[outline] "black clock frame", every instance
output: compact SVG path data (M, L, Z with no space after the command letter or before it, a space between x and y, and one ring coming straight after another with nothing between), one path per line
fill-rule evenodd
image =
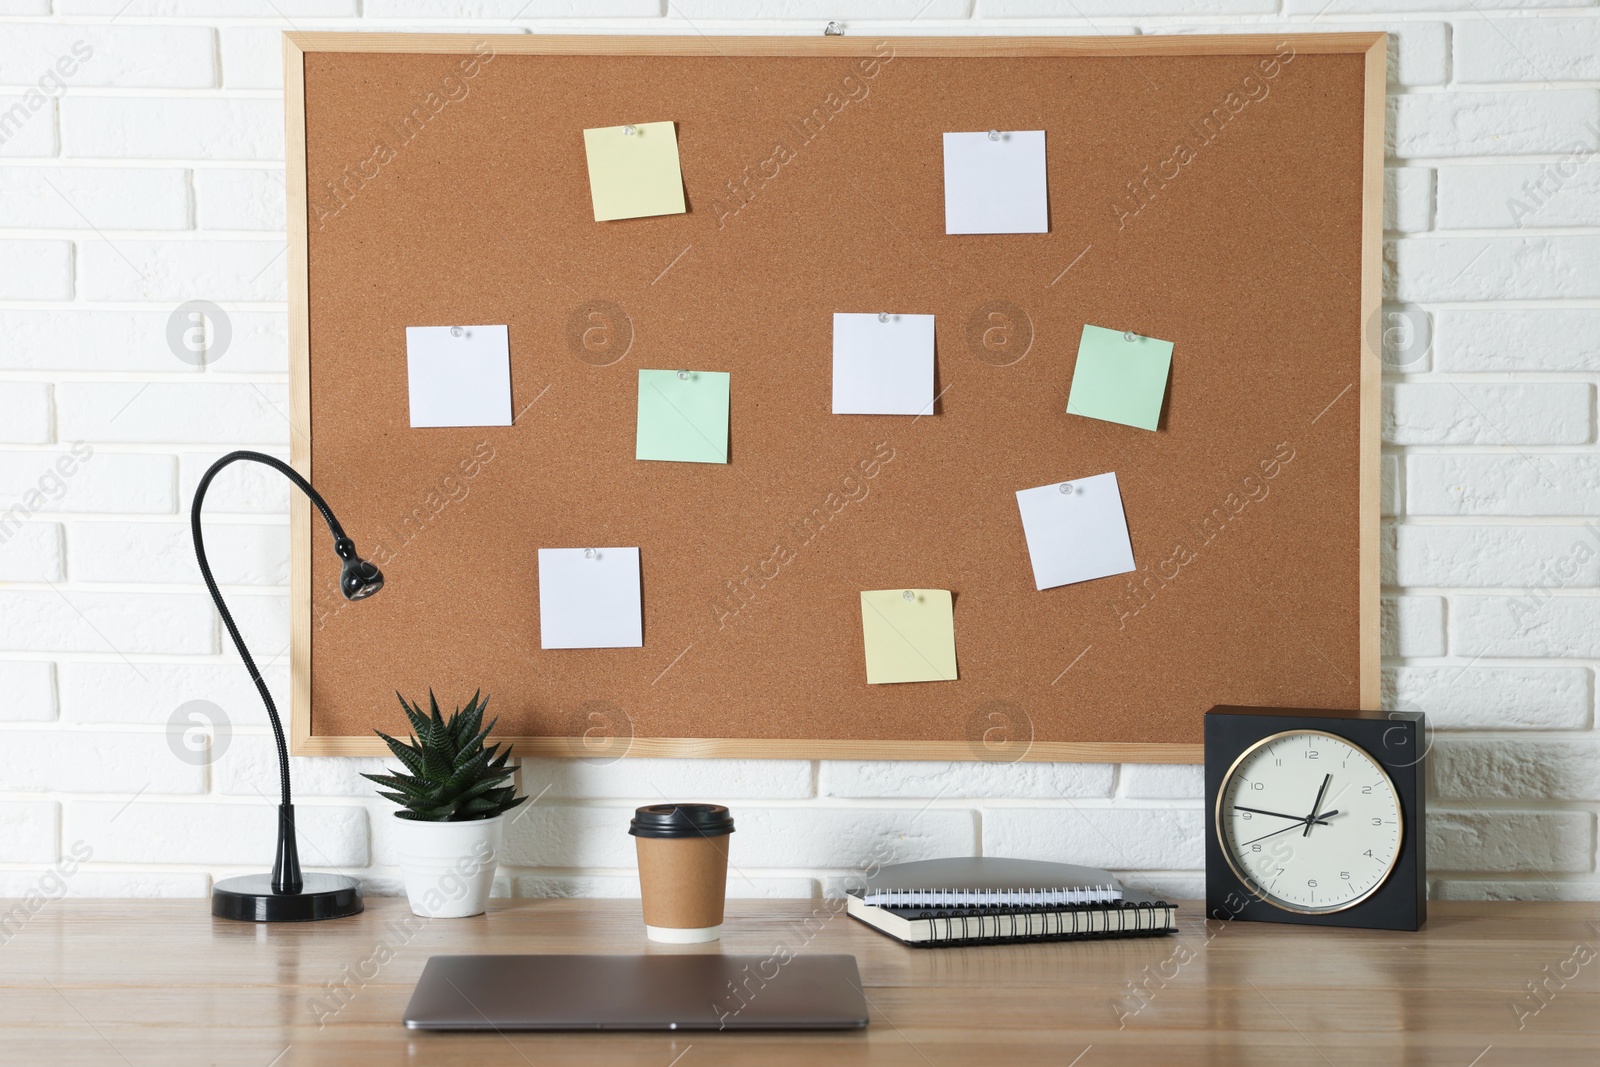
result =
M1204 721L1206 898L1208 919L1275 922L1302 925L1416 931L1426 920L1426 853L1425 844L1427 735L1425 716L1419 712L1268 708L1219 705L1207 712ZM1245 751L1259 741L1276 733L1316 730L1340 737L1370 754L1390 777L1398 795L1403 824L1399 857L1385 882L1369 896L1343 910L1309 914L1289 911L1264 900L1237 875L1225 855L1217 824L1217 800L1226 775Z

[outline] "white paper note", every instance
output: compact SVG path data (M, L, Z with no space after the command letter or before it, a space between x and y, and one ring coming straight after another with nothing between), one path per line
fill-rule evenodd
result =
M873 414L910 415L931 414L934 400L934 315L890 315L882 322L878 313L835 313L833 317L833 414Z
M1041 590L1132 571L1135 565L1116 474L1105 474L1018 491L1017 498L1037 589Z
M634 547L538 549L541 647L547 649L642 647L642 620L639 549Z
M987 132L944 134L944 181L947 234L1048 233L1048 197L1044 131L1002 131L994 141Z
M508 329L505 325L406 327L406 339L410 421L411 427L480 426L508 426L512 424Z

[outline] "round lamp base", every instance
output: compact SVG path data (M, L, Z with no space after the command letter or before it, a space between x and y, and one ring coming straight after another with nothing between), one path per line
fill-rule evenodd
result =
M212 913L214 917L243 921L268 922L298 922L347 917L363 912L364 906L359 880L346 876L308 872L303 875L303 887L300 893L277 893L273 891L271 874L253 874L224 879L214 885L212 897Z

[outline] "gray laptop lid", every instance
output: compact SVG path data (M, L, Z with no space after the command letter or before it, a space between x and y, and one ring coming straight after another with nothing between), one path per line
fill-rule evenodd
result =
M648 955L479 955L435 956L428 960L404 1016L406 1028L422 1030L674 1030L847 1029L867 1026L868 1014L855 957L847 955L801 955L788 958L695 953Z

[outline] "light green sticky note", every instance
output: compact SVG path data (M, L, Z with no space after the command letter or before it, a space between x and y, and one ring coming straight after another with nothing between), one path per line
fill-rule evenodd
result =
M957 674L953 620L953 600L950 591L933 589L861 591L860 595L868 684L956 680Z
M1085 324L1073 374L1067 407L1068 413L1151 430L1157 429L1169 374L1174 343Z
M636 445L636 459L710 463L728 463L728 450L730 375L724 372L652 370L639 370Z
M656 122L583 130L595 221L602 221L682 213L686 210L674 122Z

